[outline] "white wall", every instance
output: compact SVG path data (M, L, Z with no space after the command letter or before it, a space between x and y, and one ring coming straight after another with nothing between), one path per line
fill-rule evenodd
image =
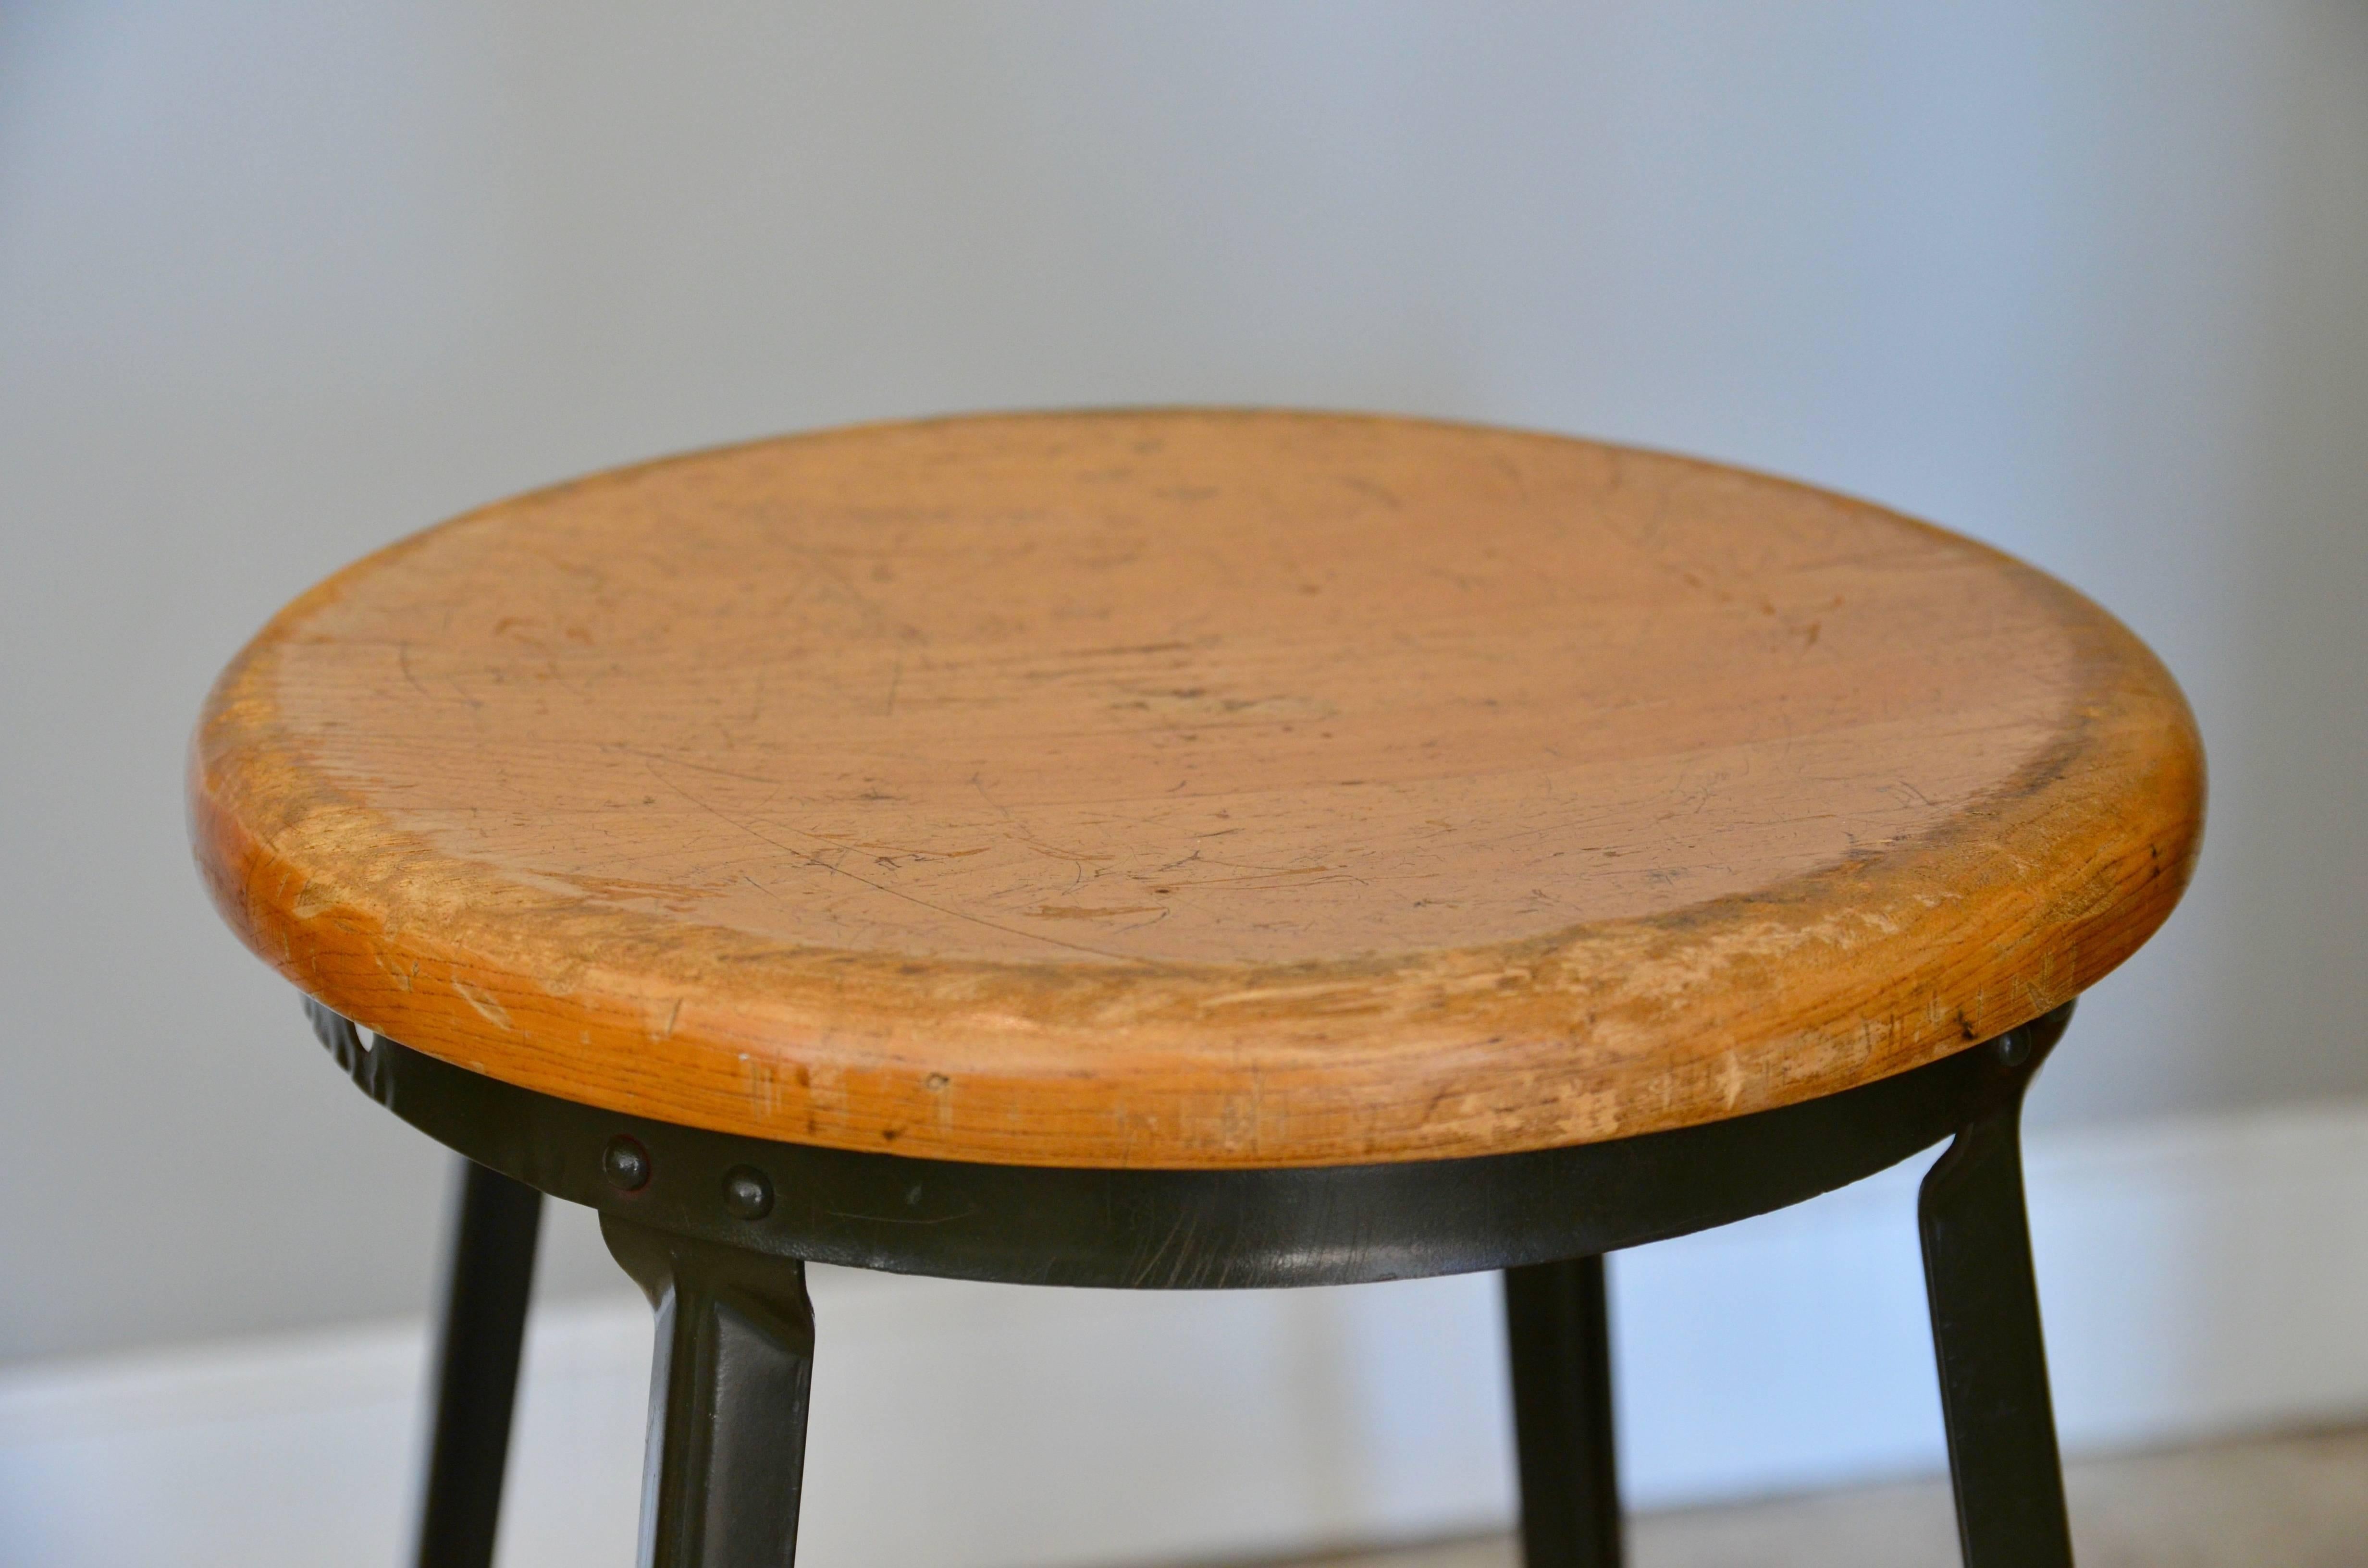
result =
M219 930L188 867L178 801L181 745L212 670L284 598L352 555L472 502L672 448L848 419L974 407L1197 400L1378 407L1542 426L1698 450L1867 494L1996 540L2067 575L2153 640L2195 699L2214 756L2214 823L2192 903L2150 949L2098 991L2037 1097L2042 1120L2089 1122L2368 1091L2362 813L2368 650L2368 13L2354 4L1844 6L1115 5L1056 6L507 4L29 5L0 16L0 1358L413 1311L427 1291L441 1162L319 1061L283 988ZM592 1289L609 1266L580 1247L553 1259L554 1290Z

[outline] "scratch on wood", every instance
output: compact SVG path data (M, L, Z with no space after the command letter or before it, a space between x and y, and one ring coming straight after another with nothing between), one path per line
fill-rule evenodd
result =
M475 1012L500 1029L507 1031L512 1028L512 1021L502 1003L490 993L472 984L455 974L451 980L452 990Z

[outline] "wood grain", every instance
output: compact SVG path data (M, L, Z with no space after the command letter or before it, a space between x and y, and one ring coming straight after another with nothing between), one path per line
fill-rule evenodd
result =
M1918 1065L2052 1008L2127 958L2176 903L2201 831L2203 756L2176 685L2130 632L2069 588L1985 547L1852 500L1697 461L1538 435L1373 417L1176 412L977 418L856 428L698 454L585 480L473 512L359 562L288 607L222 676L196 734L189 790L196 852L221 911L246 942L310 994L416 1048L515 1083L605 1107L782 1140L994 1162L1192 1168L1436 1158L1611 1138L1787 1104Z

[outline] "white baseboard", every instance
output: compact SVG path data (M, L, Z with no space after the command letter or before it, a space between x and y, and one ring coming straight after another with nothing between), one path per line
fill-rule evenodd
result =
M802 1561L905 1568L1029 1568L1208 1559L1501 1526L1513 1507L1496 1286L1489 1277L1300 1292L1145 1296L968 1285L815 1271L820 1335ZM2368 1416L2368 1104L2034 1137L2028 1176L2060 1425L2073 1452ZM21 1568L397 1562L411 1502L423 1332L412 1324L17 1369L0 1374L0 1562ZM1938 1468L1941 1445L1911 1213L1919 1163L1789 1212L1622 1256L1613 1266L1625 1490L1638 1506L1696 1502ZM647 1364L646 1312L618 1299L542 1310L532 1333L503 1550L505 1568L623 1568L631 1561Z

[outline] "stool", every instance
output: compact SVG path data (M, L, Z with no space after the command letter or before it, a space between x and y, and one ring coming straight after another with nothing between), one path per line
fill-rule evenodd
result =
M1602 1256L1794 1203L1951 1140L1921 1187L1919 1217L1964 1561L1977 1568L2070 1562L2017 1150L2020 1100L2079 993L2136 949L2177 902L2200 836L2203 756L2176 685L2128 631L2069 588L1989 549L1859 502L1700 461L1557 437L1395 418L1182 411L970 418L869 426L721 449L607 473L472 512L349 566L285 608L221 676L196 734L189 794L198 861L228 923L307 995L317 1032L365 1092L474 1163L457 1234L422 1562L488 1561L540 1198L586 1203L658 1317L641 1562L679 1568L791 1562L814 1334L806 1261L974 1279L1142 1289L1258 1288L1504 1270L1527 1562L1546 1568L1620 1561Z

